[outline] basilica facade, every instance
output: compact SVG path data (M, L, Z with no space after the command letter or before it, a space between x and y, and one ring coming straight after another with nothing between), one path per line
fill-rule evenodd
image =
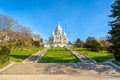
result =
M63 31L61 25L60 27L60 23L59 22L56 28L55 32L52 32L49 38L49 41L48 42L50 46L57 47L62 47L67 46L68 42L68 39L65 32Z

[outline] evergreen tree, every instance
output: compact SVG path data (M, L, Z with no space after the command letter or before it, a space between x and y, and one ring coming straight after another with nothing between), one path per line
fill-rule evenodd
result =
M113 13L109 16L112 17L115 19L115 20L109 23L109 24L112 28L109 32L110 36L111 35L109 39L110 42L113 43L113 47L112 47L114 51L114 55L116 59L116 60L120 61L120 0L115 0L115 3L111 6L112 8L111 12Z

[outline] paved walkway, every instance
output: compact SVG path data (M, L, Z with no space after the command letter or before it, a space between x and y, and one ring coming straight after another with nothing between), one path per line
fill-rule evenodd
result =
M56 75L82 75L80 74L89 75L105 75L109 76L107 75L116 76L120 76L120 74L119 70L118 70L110 65L108 64L100 64L84 63L18 63L20 64L15 64L7 69L1 72L0 74L3 75L7 74L8 75L21 75L19 74L24 75L37 75L42 74L40 75L44 74L47 75L45 74L51 75L49 74Z
M118 77L103 76L94 75L90 76L92 75L1 75L0 78L0 80L120 80L120 78Z
M84 63L23 63L19 64L15 64L7 69L0 73L0 80L70 80L68 79L73 80L78 80L83 79L94 80L98 79L99 80L116 80L120 79L120 74L119 70L118 70L110 65L108 64L100 64ZM17 77L14 75L18 75ZM53 79L51 78L54 77ZM29 76L30 75L32 76Z

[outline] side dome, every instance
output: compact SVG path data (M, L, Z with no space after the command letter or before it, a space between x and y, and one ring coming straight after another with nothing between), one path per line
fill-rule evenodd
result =
M54 36L55 34L56 33L52 32L51 35Z

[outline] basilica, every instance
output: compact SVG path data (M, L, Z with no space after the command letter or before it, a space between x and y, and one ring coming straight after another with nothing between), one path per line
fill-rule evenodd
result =
M49 41L48 42L50 46L57 47L62 47L67 46L68 42L68 39L65 32L63 32L62 27L61 28L60 24L59 22L56 28L55 32L52 32L49 38Z

